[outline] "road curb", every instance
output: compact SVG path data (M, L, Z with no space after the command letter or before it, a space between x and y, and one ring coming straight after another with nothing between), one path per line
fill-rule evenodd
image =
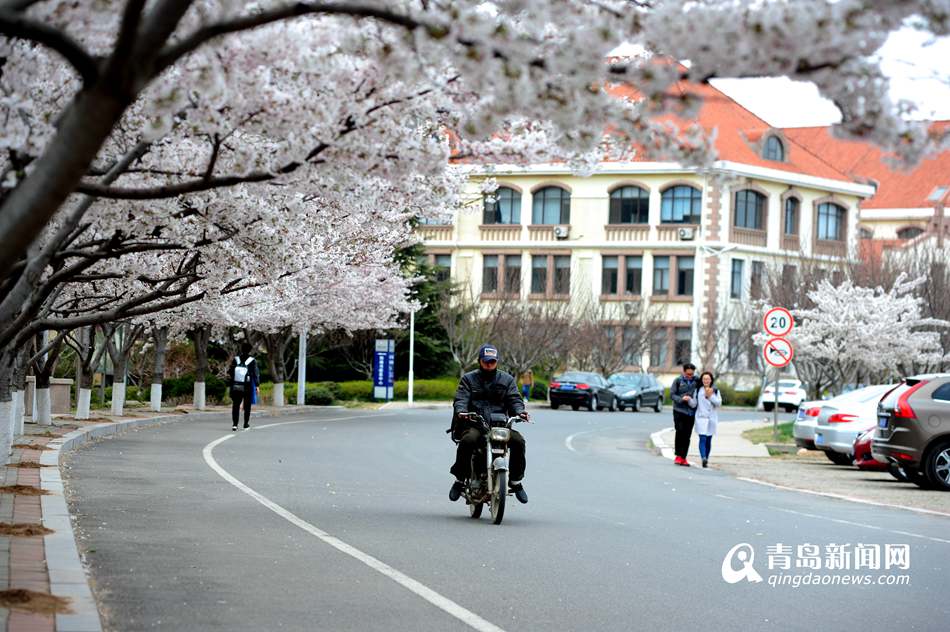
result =
M653 446L654 454L661 456L668 459L673 460L674 456L674 450L665 441L661 436L665 433L675 429L670 427L651 434L650 439Z
M43 537L51 594L71 598L72 614L56 614L54 629L58 632L102 632L99 610L91 589L90 578L82 563L65 494L61 468L63 455L97 439L117 437L131 430L189 420L197 416L227 415L227 411L200 411L194 412L161 415L106 423L80 428L50 441L46 444L49 449L40 456L40 474L40 488L50 493L41 497L42 524L54 532ZM304 412L310 409L329 408L304 406L278 411L253 411L252 416L281 416Z

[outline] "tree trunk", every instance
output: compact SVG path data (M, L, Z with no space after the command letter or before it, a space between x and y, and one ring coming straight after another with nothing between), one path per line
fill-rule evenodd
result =
M203 326L189 332L189 336L194 344L196 360L196 364L194 390L193 405L196 410L204 410L206 407L206 394L205 381L208 370L208 356L207 352L211 331L209 326Z
M77 351L78 356L77 369L77 399L75 419L80 420L90 419L91 396L97 364L103 352L103 348L95 349L94 327L84 327L80 333L79 347Z
M40 426L48 426L52 425L50 384L51 374L46 371L42 371L35 374L35 394L33 402L33 407L32 416L34 423Z
M9 462L9 457L11 453L14 419L14 408L11 390L13 374L12 358L9 353L1 353L0 358L0 464L5 465Z
M273 406L278 407L285 406L284 387L286 376L287 355L293 336L289 327L279 332L266 334L263 338L264 344L267 351L269 367L274 384L273 393Z
M152 328L153 337L155 342L155 358L151 382L150 405L150 409L155 412L161 411L162 392L162 388L165 369L167 344L168 342L168 326Z
M14 404L13 417L14 424L13 437L22 435L24 431L25 415L25 397L27 381L26 379L29 368L29 347L25 346L17 355L14 369L12 387L13 391L12 395Z
M113 364L113 379L111 405L111 415L120 416L124 415L126 369L127 365L127 358L124 352L125 344L124 337L130 334L125 326L121 325L106 334L105 345ZM114 339L115 333L120 333L123 339L117 347Z

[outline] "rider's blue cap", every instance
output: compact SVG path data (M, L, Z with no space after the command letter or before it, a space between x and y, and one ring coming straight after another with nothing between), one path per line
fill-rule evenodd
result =
M479 350L478 357L479 361L490 360L499 361L499 354L497 348L489 344L484 344Z

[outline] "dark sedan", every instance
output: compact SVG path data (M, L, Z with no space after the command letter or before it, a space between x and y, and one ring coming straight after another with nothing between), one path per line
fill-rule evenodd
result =
M611 376L608 382L610 390L616 395L618 410L623 411L628 407L636 413L644 407L649 407L658 412L662 411L664 395L664 388L653 375L642 373L616 373Z
M571 371L555 377L549 385L550 408L556 409L562 405L570 405L573 410L578 410L582 405L591 411L601 410L605 408L611 411L616 410L616 396L609 390L607 382L602 376L596 373Z

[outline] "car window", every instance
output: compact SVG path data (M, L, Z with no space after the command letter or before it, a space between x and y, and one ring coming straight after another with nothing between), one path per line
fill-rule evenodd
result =
M620 384L627 386L635 386L641 383L642 376L625 374L616 374L610 378L611 383Z
M797 388L800 386L800 382L796 380L779 380L779 388Z
M584 382L590 379L587 374L579 372L569 372L557 377L556 380L561 381L580 382Z
M949 383L944 384L934 391L931 399L937 400L946 401L950 402L950 381Z

